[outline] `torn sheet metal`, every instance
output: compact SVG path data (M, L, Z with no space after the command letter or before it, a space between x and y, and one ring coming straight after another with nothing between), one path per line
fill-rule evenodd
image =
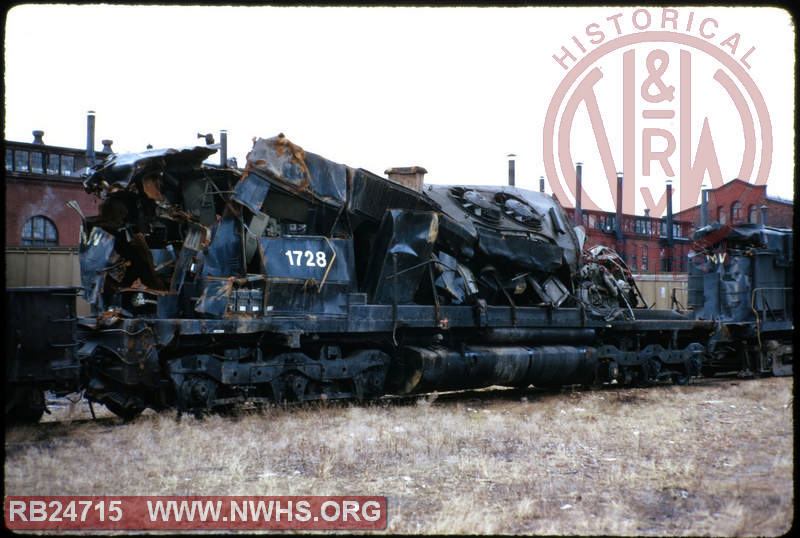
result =
M786 234L786 230L753 223L744 223L735 227L725 224L714 223L696 230L692 236L694 241L693 250L698 252L713 248L723 241L728 248L747 249L754 249L765 248L770 250L783 251L791 254L792 244L790 236Z
M432 186L425 189L425 194L440 206L445 216L442 225L443 246L456 256L475 251L489 258L499 258L516 267L531 269L544 273L553 271L564 263L574 272L577 268L581 244L568 222L561 208L553 198L543 194L510 187L470 187Z
M200 264L202 257L201 250L208 245L209 241L208 236L208 230L204 227L196 225L188 227L181 250L178 256L174 273L170 283L170 290L180 292L184 283L188 279L193 280L202 268Z
M91 305L97 305L101 310L103 306L101 299L108 271L114 266L114 249L115 241L114 236L100 228L94 228L88 237L84 236L87 240L79 245L79 254L81 277L81 285L83 289L83 297Z
M502 266L531 270L544 274L553 272L563 265L563 249L557 245L542 241L531 241L528 235L524 234L503 233L492 230L485 229L479 231L477 248L479 253L488 259L503 260Z
M278 178L294 185L297 189L313 193L320 197L341 203L347 202L347 167L305 150L289 141L282 133L275 137L267 139L260 138L255 141L252 149L247 158L247 171L259 171Z
M241 179L236 185L231 199L247 207L251 212L256 213L260 212L263 203L269 191L270 184L263 178L255 174L249 174Z
M380 222L387 210L400 208L409 210L428 211L440 211L441 207L423 193L419 193L398 183L383 178L363 169L358 169L353 172L351 190L348 197L348 211L354 216L365 217L375 222Z
M211 276L216 277L239 276L245 273L244 269L241 230L241 226L237 219L230 217L224 217L211 230L212 238L209 244L203 251L201 277Z
M436 270L439 275L435 281L438 293L448 299L453 304L470 304L478 292L478 287L477 282L473 274L465 265L458 263L457 259L444 252L439 252L436 258Z
M612 307L616 306L630 309L638 306L641 296L629 269L620 256L610 248L598 244L584 253L584 263L581 267L578 275L580 284L578 295L585 303L599 307Z
M372 270L367 276L365 288L372 302L388 304L397 303L412 303L422 277L430 270L427 265L433 261L431 256L434 244L438 236L438 214L431 212L392 210L385 214L369 263Z
M159 172L165 169L174 167L181 168L197 166L209 156L216 152L216 148L212 146L196 146L178 149L159 149L136 153L122 154L115 154L93 168L91 174L84 180L84 189L91 194L102 194L128 188L131 183L137 178L148 176L151 171ZM145 190L152 193L151 185Z

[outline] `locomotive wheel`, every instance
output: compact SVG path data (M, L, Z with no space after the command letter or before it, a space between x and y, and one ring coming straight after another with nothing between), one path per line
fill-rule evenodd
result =
M9 423L14 424L26 424L37 423L41 418L46 410L45 397L43 391L36 387L17 387L6 397L6 418Z
M356 392L358 399L374 399L384 394L384 386L387 373L385 366L376 366L367 369L362 372L354 379Z
M178 403L177 407L182 410L206 410L211 408L213 402L217 396L218 383L214 380L204 375L188 375L180 387L178 393Z

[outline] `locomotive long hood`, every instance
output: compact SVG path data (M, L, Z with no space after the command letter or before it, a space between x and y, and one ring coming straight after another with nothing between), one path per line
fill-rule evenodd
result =
M98 215L85 218L81 244L81 271L85 297L99 314L111 306L130 307L128 296L140 305L155 304L160 316L175 314L209 316L230 314L231 294L240 293L234 282L301 278L306 297L309 284L321 290L326 282L340 289L325 289L331 298L318 307L325 312L335 309L346 293L365 292L368 300L414 302L426 292L428 264L435 270L433 286L459 305L489 294L490 301L561 305L585 265L582 260L582 241L553 196L506 186L424 186L418 191L368 171L340 164L305 150L282 136L255 139L244 169L218 167L203 163L219 147L212 145L115 155L93 168L84 179L85 190L104 200ZM615 280L601 295L608 298L609 306L625 306L615 298L623 293ZM293 271L277 268L274 257L283 255ZM302 244L302 253L312 253L316 258L301 261L296 254ZM596 278L592 294L612 281ZM192 294L201 294L193 306L185 301ZM185 293L185 283L198 288ZM248 293L256 293L254 284L248 284Z
M306 196L347 212L351 221L357 223L364 219L380 221L389 209L433 211L439 214L444 234L452 240L448 245L454 254L471 257L477 252L489 257L497 256L513 264L548 272L566 263L572 272L576 270L582 246L560 205L550 196L517 188L484 186L457 187L428 185L419 193L393 181L382 178L362 169L354 169L305 151L281 135L273 138L256 140L252 150L248 155L246 173L276 184L298 196ZM246 176L233 197L253 210L262 207L260 197L265 188L259 189L247 185L252 182ZM244 198L242 192L255 193L257 197Z

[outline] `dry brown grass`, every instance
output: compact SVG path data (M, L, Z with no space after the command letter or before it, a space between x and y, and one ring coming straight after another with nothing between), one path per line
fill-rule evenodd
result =
M793 449L792 378L774 378L673 387L550 394L509 392L471 393L408 404L318 405L290 409L274 408L233 417L180 418L174 413L147 413L134 422L60 422L6 430L5 486L7 495L386 495L389 509L387 531L392 533L495 534L712 535L717 536L780 535L791 529L793 513Z

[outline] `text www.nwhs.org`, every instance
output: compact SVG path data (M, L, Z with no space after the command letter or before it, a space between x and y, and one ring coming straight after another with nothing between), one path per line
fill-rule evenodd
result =
M293 505L292 501L281 502L273 500L230 501L228 515L223 515L223 501L169 501L147 502L150 521L191 521L195 520L233 522L240 521L265 522L296 521L303 522L324 520L328 522L357 522L364 521L373 522L379 520L382 513L380 504L376 501L368 501L361 505L356 500L345 500L340 503L329 499L322 503L318 515L312 514L310 502L305 500L298 501Z
M7 497L5 501L6 526L10 529L29 530L58 529L308 529L386 529L386 497L355 496L261 497L213 497L135 496L107 497L77 496Z

